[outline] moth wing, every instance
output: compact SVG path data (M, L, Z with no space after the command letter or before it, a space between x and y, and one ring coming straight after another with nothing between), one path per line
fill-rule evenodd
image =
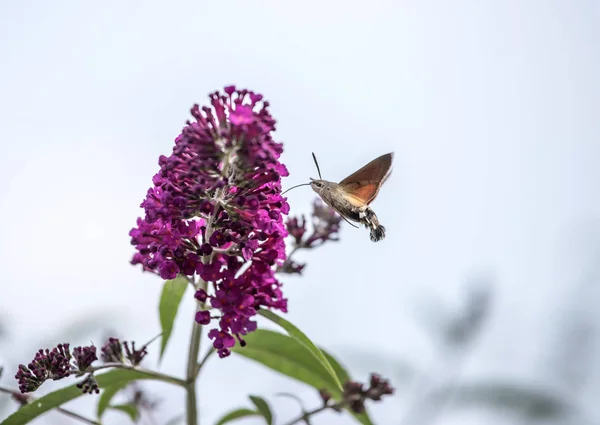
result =
M352 174L342 180L339 184L342 185L349 183L361 181L369 181L373 180L383 183L388 176L391 169L394 153L387 153L373 160Z
M347 200L356 206L369 205L376 197L381 187L391 173L391 167L393 159L393 153L389 153L381 156L370 162L354 173L342 180L339 184Z
M357 182L347 183L342 186L344 198L353 205L357 207L361 207L365 205L368 205L374 200L378 193L381 186L378 181L355 181Z

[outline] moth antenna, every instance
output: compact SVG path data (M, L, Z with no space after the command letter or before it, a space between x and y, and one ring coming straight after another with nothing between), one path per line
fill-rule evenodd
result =
M295 188L303 186L310 185L310 183L306 183L304 184L300 184L293 186L290 188L281 193L281 195L282 195L291 190Z
M313 151L312 153L313 159L315 163L319 176L319 177L322 181L322 178L319 166L315 155Z

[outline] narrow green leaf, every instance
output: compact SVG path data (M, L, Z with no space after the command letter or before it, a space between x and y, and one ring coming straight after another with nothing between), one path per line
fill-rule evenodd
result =
M116 385L107 387L103 390L98 402L97 411L97 416L99 420L103 414L109 406L114 396L125 387L129 384L126 382Z
M258 412L245 408L239 408L228 413L223 416L215 425L223 425L230 422L244 417L255 416L261 416Z
M264 398L258 396L250 395L249 397L258 410L265 419L268 425L272 425L273 420L273 416L269 405Z
M170 337L179 306L189 283L184 276L179 276L176 278L165 282L161 296L159 306L159 314L162 331L160 355L158 359L162 359L165 350Z
M325 388L339 401L342 392L331 375L303 344L291 337L281 333L269 330L259 329L244 337L247 343L245 347L237 345L232 348L233 352L260 363L269 368L287 376L305 383L318 390Z
M334 399L340 401L342 393L331 375L309 350L306 346L290 336L270 330L259 329L244 337L247 343L245 347L236 346L232 348L233 352L255 361L273 370L309 385L318 390L325 389L329 391ZM344 382L351 379L344 367L330 354L322 350L323 354L327 359L337 376L339 381ZM372 425L368 413L356 414L349 411L357 421L365 425Z
M364 425L373 425L373 424L370 418L366 409L363 413L358 414L353 412L349 409L346 410L360 423Z
M3 421L0 425L24 425L43 414L67 402L84 395L80 389L74 384L67 387L50 393L38 399L34 402L23 406ZM155 379L155 377L146 373L135 370L127 370L119 369L95 376L100 389L120 385L125 385L130 382L136 380Z
M338 388L342 391L342 385L335 371L323 353L307 336L291 323L271 311L259 309L259 314L277 324L286 330L290 336L302 343L310 352L325 368L334 380Z
M111 409L118 410L128 415L133 422L136 423L139 419L139 412L137 407L133 404L125 404L121 405L112 405L108 407Z
M351 379L350 376L343 366L332 356L326 352L327 351L322 350L324 355L325 355L335 371L338 377L341 382L345 382ZM359 414L353 412L349 409L346 410L359 422L364 425L373 425L368 414L367 408L363 413Z
M334 357L324 350L321 350L331 365L337 376L340 382L344 383L345 382L350 379L350 376L343 366L337 361Z

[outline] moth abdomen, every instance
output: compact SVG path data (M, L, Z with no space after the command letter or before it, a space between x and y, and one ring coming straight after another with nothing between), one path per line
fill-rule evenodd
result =
M370 238L372 242L377 242L385 238L386 232L385 226L381 225L376 214L370 207L366 207L361 213L364 217L361 221L366 226L370 229Z
M371 241L376 242L377 242L385 238L386 232L386 230L384 226L380 224L376 227L371 229L370 236Z

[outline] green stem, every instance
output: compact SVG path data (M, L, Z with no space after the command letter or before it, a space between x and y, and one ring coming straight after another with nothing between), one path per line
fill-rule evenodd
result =
M187 425L198 425L199 422L197 404L196 385L196 381L200 368L210 353L204 359L199 365L198 361L198 357L200 350L202 331L202 326L194 320L190 342L186 378L186 401ZM213 212L206 222L205 239L208 242L213 232L213 225L218 215L221 201L225 193L225 187L217 189L214 197L215 203ZM225 156L222 176L228 178L230 162L230 152ZM200 289L207 290L207 282L201 279L195 287L196 290ZM208 256L203 257L202 261L205 265L213 261L214 252ZM196 312L205 310L205 303L198 303Z
M213 348L211 348L205 355L202 360L201 360L197 366L196 375L196 379L200 371L206 362L210 357L210 356L216 352L217 351Z
M84 423L91 425L101 425L101 423L97 421L87 418L69 410L61 407L57 407L54 409L65 415L78 420ZM24 395L17 391L4 387L0 387L0 391L5 393L10 394L16 398L22 398ZM29 404L37 400L33 397L28 395L24 397L26 397L27 401L25 404Z
M314 415L315 415L333 406L324 405L311 411L305 412L304 411L301 415L287 423L286 425L293 425L304 421L308 423L307 420Z
M202 332L202 326L195 322L194 319L190 342L186 378L186 396L187 418L187 425L198 425L197 403L196 388L197 364ZM202 310L202 303L198 303L197 311Z

